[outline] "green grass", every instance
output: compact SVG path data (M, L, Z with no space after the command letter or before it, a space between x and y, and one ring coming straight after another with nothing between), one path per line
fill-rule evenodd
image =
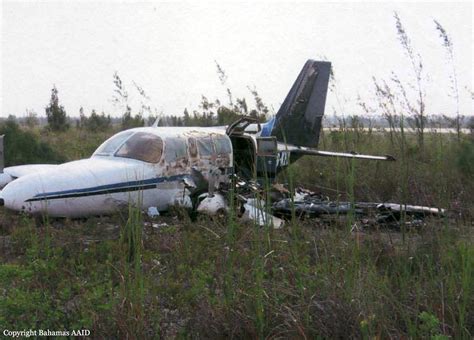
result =
M177 209L169 216L158 217L168 225L156 229L146 224L147 218L131 207L127 215L81 221L48 221L44 227L37 227L35 220L0 210L0 329L90 329L93 337L114 337L273 338L375 338L399 337L424 338L471 338L474 334L474 281L473 212L472 141L467 138L460 144L450 135L426 135L423 153L417 148L415 136L408 135L392 144L387 136L373 133L346 134L333 133L322 136L321 149L344 151L349 147L360 152L376 154L392 153L401 163L380 163L304 157L281 178L292 186L302 184L313 189L330 188L340 191L320 189L334 199L403 202L438 206L451 209L454 213L445 218L426 220L424 227L407 229L403 235L398 231L375 228L363 232L349 231L354 219L290 221L280 230L241 223L233 210L226 218L210 218L199 216L193 221ZM64 145L63 155L69 159L88 153L100 142L99 133L76 151L78 131L67 134L40 136L55 148Z

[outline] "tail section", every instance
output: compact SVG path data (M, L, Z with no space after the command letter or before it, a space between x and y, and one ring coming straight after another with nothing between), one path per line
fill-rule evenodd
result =
M316 147L318 143L324 112L331 67L331 63L326 61L320 61L308 60L304 66L276 115L263 130L264 134L276 136L278 141L300 146Z

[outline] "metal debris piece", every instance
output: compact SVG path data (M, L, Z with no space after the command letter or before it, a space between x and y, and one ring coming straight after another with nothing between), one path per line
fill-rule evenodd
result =
M398 221L403 217L403 213L407 216L413 217L416 219L421 219L426 216L445 216L447 210L425 206L407 205L392 203L381 203L377 205L378 217L376 222L382 223L389 222Z
M245 221L253 221L260 226L264 226L269 225L276 229L280 228L284 225L284 221L281 219L268 213L264 210L265 202L261 200L255 199L247 199L247 202L243 204L244 212L241 219Z
M284 224L284 219L289 219L293 216L300 218L315 218L330 215L343 215L354 214L359 220L362 225L357 228L376 224L399 225L403 215L410 218L403 223L412 226L421 226L424 216L442 216L446 215L446 210L424 206L410 205L402 205L395 203L359 202L332 201L327 197L301 187L296 188L294 195L282 184L273 184L265 196L265 189L258 181L244 180L236 175L234 175L235 190L234 195L242 221L252 221L260 226L271 225L275 228L281 228ZM227 212L229 208L228 197L231 190L229 183L219 182L213 195L209 192L202 194L197 197L198 202L196 211L213 215L223 212ZM270 201L266 202L257 197L265 197Z
M375 216L377 223L386 223L400 221L403 214L412 218L420 220L426 216L445 216L446 210L431 207L411 205L404 205L395 203L349 202L335 202L311 192L299 190L295 193L294 197L281 200L273 203L272 208L273 213L278 216L291 217L294 211L296 217L317 217L321 215L335 215L333 214L343 215L353 213L358 216Z
M149 207L147 210L147 215L152 218L154 218L158 216L160 216L160 214L157 208L158 207Z
M318 199L308 200L300 200L284 199L273 204L272 209L273 213L279 216L285 216L290 217L294 211L295 215L298 217L317 217L324 214L347 214L354 210L356 214L361 214L362 210L353 208L351 204L347 202L339 202L323 201Z
M196 211L201 213L205 213L210 215L214 215L227 212L229 208L227 203L223 195L219 193L215 193L212 195L205 193L198 197L198 201L201 200L197 207Z

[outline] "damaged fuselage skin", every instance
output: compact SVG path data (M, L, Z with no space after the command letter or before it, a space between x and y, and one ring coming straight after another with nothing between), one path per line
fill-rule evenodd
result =
M102 144L90 158L46 168L18 178L6 185L0 195L6 208L31 214L45 213L55 217L76 217L107 214L130 204L146 207L154 206L161 210L166 210L170 204L190 205L189 193L186 182L192 181L191 168L200 173L207 180L211 170L218 169L226 177L232 171L233 165L232 143L223 130L203 128L146 127L133 129L118 133ZM16 167L5 169L3 176L9 176L14 179Z

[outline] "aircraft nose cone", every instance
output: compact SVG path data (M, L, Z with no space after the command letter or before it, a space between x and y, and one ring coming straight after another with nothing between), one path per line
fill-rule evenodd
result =
M32 204L27 201L29 199L33 197L37 193L36 186L33 182L28 180L25 176L25 178L21 178L14 181L10 183L5 186L1 193L0 199L1 199L0 205L2 205L9 209L17 211L23 211L31 213L35 212Z

